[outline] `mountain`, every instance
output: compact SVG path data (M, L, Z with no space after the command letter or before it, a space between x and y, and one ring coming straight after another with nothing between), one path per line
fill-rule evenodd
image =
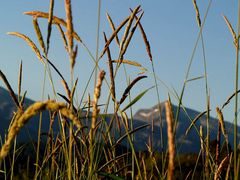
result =
M158 105L156 105L151 108L138 110L133 119L133 127L136 128L141 127L139 126L150 125L149 126L142 128L134 133L134 144L136 151L147 151L147 145L150 145L152 139L152 146L154 150L161 151L161 149L160 122L158 107ZM193 152L197 153L200 149L200 139L196 129L199 130L201 124L204 130L206 128L206 116L202 116L195 124L195 128L193 126L187 135L184 134L192 122L189 118L193 119L200 113L192 109L186 108L185 111L181 108L180 110L179 119L176 129L176 137L175 141L177 150L180 153L188 153ZM14 111L16 111L15 105L9 95L8 91L0 87L0 135L2 139L6 136L11 119ZM37 142L37 135L39 124L40 114L31 119L21 130L17 137L18 142L27 142L32 140ZM163 143L163 149L166 150L167 146L167 126L165 114L165 109L164 102L160 104L162 117ZM218 120L211 117L209 121L210 123L210 140L214 140L217 136L218 126ZM42 122L41 133L47 133L49 129L49 114L47 111L42 114ZM229 142L233 148L233 124L225 121L225 125L228 132ZM59 126L57 121L54 121L53 128L55 135L59 133ZM116 138L122 136L125 131L124 126L120 118L121 134L115 134ZM24 106L27 107L35 102L31 100L26 98ZM106 120L108 124L112 118L112 115L102 115ZM120 144L128 148L129 146L126 137ZM83 123L88 126L91 124L90 118L87 120L83 120ZM176 106L172 104L173 114L175 115L177 110ZM240 128L238 126L238 132L240 132ZM130 126L130 119L129 122L129 128ZM222 136L222 140L224 139Z
M176 133L175 142L178 153L182 153L199 152L200 148L200 140L198 132L201 125L203 128L204 137L206 137L206 125L207 127L206 119L206 115L203 116L196 121L194 128L194 125L186 135L186 131L190 125L192 120L201 113L197 111L189 108L180 108L179 119L176 128ZM135 137L136 145L137 143L136 149L147 150L145 145L148 141L149 138L151 138L152 130L153 128L153 148L156 150L161 150L160 131L160 120L158 104L149 109L141 109L135 114L133 118L135 123L135 128L139 123L142 124L147 123L152 124L153 121L153 126L150 126L140 132L136 132ZM210 141L214 141L217 137L218 129L218 119L210 117L209 121ZM164 102L160 104L161 110L163 132L164 148L165 150L167 147L167 127ZM233 141L234 137L233 130L234 125L232 123L225 121L225 127L228 134L229 143L233 148ZM178 106L172 105L173 114L176 115L177 110ZM224 139L223 135L221 135L222 142ZM240 132L240 127L238 127L238 132ZM240 136L240 134L238 134L238 139Z
M12 118L14 114L15 111L16 113L16 106L13 102L12 99L9 94L8 91L1 87L0 88L0 136L3 140L4 139L8 131L9 126L11 123ZM40 115L37 115L30 119L28 123L21 129L17 137L17 141L21 143L22 142L26 142L33 140L33 141L37 141L37 135L39 124ZM45 111L42 115L42 119L43 119L41 128L41 132L44 133L48 133L49 127L49 114ZM24 105L24 107L28 107L30 105L34 103L35 102L27 98L25 98ZM53 125L53 129L58 130L58 123L54 121Z

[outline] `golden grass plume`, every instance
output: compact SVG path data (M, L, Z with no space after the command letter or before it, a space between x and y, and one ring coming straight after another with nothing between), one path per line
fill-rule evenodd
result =
M224 136L226 136L226 132L224 120L222 112L219 108L220 107L216 107L216 110L219 122L221 126L221 130Z
M172 180L173 179L174 169L174 165L175 149L174 141L173 128L173 116L172 107L170 102L169 100L165 102L166 116L167 126L168 142L169 159L168 165L168 169L167 178L168 180Z
M227 18L227 17L223 15L223 17L232 35L234 41L235 47L237 44L237 40L238 42L237 36L231 24Z
M139 6L135 8L129 18L128 23L125 29L122 39L120 43L120 50L121 52L123 48L126 40L129 34L130 29L135 16L138 12L138 11L140 8L140 6Z
M138 67L142 67L143 66L139 63L135 61L123 59L124 60L112 60L113 63L121 63L119 62L126 64Z
M107 19L111 27L113 32L116 30L115 26L110 15L108 13L106 14L107 18ZM115 37L117 45L120 46L120 44L119 39L117 34Z
M229 162L229 156L227 155L221 162L214 175L214 180L219 180L220 178L221 173L224 167L228 167L227 166Z
M40 61L43 63L45 63L43 59L39 50L33 41L27 36L23 34L16 32L9 32L6 34L16 36L22 38L24 40L25 40L35 53Z
M49 13L44 12L40 11L28 11L23 13L26 15L28 15L39 18L43 18L48 19L49 17ZM65 27L67 27L67 24L64 19L60 18L56 16L53 16L52 19L52 23L55 24L59 24ZM73 33L73 37L78 41L82 43L82 41L78 34L74 31Z
M74 47L73 34L74 30L73 25L72 10L71 5L71 0L65 0L65 4L66 20L67 33L68 45L68 51L70 58L70 59L71 66L72 70L75 64L75 58L73 56L73 45Z
M80 129L83 127L81 123L77 117L73 114L71 110L67 108L67 107L64 103L60 103L50 100L43 102L37 102L28 107L24 113L21 109L18 110L16 118L9 130L6 141L3 145L0 151L0 159L2 159L7 156L8 153L11 147L11 145L14 139L17 135L23 126L28 122L30 118L41 112L45 110L54 111L59 111L63 116L68 118L68 119L72 120L72 123Z
M141 19L143 15L143 13L141 13L140 17L137 19L135 24L131 30L127 38L126 39L126 40L123 47L122 48L120 54L120 58L122 61L124 54L125 54L128 47L130 43L134 33L137 27L137 26Z
M94 91L93 107L92 118L90 133L90 141L94 140L93 139L93 131L95 130L96 126L97 118L99 111L98 104L98 100L100 96L101 92L102 83L105 76L105 71L101 70L99 73L98 81Z
M54 2L55 2L54 0L50 0L49 13L48 21L47 36L47 48L46 53L48 54L50 43L50 38L52 30L52 24L53 16Z
M152 62L152 56L150 44L147 37L146 33L140 21L139 20L138 26L140 30L142 36L146 47L147 52L151 62ZM135 18L137 21L138 18L135 14ZM134 10L130 9L131 12L134 12L132 11Z
M42 34L39 26L37 18L33 18L33 24L35 31L36 34L41 48L43 49L41 50L45 53L43 54L46 54L46 49Z
M107 49L111 43L113 39L117 36L118 33L122 28L129 20L130 16L128 17L121 22L121 23L115 30L105 44L105 46L99 58L100 59L101 59L107 50Z

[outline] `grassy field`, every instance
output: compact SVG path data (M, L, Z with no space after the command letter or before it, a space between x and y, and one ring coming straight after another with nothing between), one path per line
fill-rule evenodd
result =
M186 73L186 80L178 97L178 111L174 115L171 106L171 93L169 93L169 99L165 102L168 142L167 152L156 152L148 145L148 151L139 152L134 149L134 133L144 127L133 129L133 118L127 112L150 90L154 90L159 107L160 132L162 132L163 124L160 103L158 80L156 74L149 41L141 23L144 9L139 6L130 11L120 24L114 24L110 15L106 15L112 31L109 37L103 32L105 46L97 48L102 50L94 56L74 28L71 1L65 0L65 7L66 19L54 16L54 0L50 0L49 12L31 11L23 13L32 17L33 24L38 42L33 42L28 36L18 32L8 32L8 35L15 36L25 41L41 62L45 69L44 77L50 80L54 96L26 107L24 105L25 93L21 93L22 69L22 63L19 69L18 92L16 96L4 73L0 70L0 75L14 102L17 110L14 114L6 139L1 141L0 158L0 179L7 179L169 179L239 179L240 159L237 140L238 100L238 91L239 32L234 31L231 24L224 15L224 19L233 37L233 42L236 50L235 91L228 99L224 105L216 108L219 122L218 134L215 141L210 141L209 134L209 126L205 129L198 129L201 148L198 154L177 154L175 146L175 133L184 94L188 81L193 58L190 59ZM135 96L131 96L130 91L146 77L145 73L146 69L139 63L125 58L128 47L136 31L140 31L139 36L145 44L154 81L154 86L147 87ZM76 59L78 55L78 44L83 47L95 64L91 75L88 80L83 97L89 93L87 102L82 99L76 101L76 96L78 80L74 75ZM45 141L41 140L42 133L40 127L38 133L38 141L26 144L19 144L15 139L19 132L30 119L40 113L39 128L42 121L49 121L50 128ZM50 39L52 32L52 28L57 28L69 59L69 81L64 77L53 62L49 58L49 50L55 39ZM225 129L223 111L230 101L235 101L234 142L232 149L228 145L228 135ZM204 79L205 89L206 109L199 116L192 120L193 124L204 114L208 125L210 117L210 107L209 102L210 96L207 75L207 63L204 58L204 76L190 80L193 81L200 78ZM204 56L204 40L202 32L206 18L202 19L198 10L197 1L193 0L193 6L196 12L196 22L199 28L198 38L196 45L202 46ZM121 96L117 97L117 90L120 85L116 80L116 76L123 76L128 84ZM65 90L65 94L58 94L52 76L53 72L58 75ZM136 75L135 79L128 81L127 66L137 67L142 73ZM38 23L39 18L47 20L47 33L45 38ZM103 85L107 87L108 93L107 101L103 104L99 103ZM117 126L120 121L123 125L126 133L119 137L114 136L118 130ZM60 131L57 136L53 136L52 121L58 121ZM119 54L117 59L112 60L110 44L115 43L116 50ZM99 65L99 61L107 59L108 69L102 69ZM108 112L109 106L113 107L110 118L110 122L106 121L105 116ZM91 81L94 81L94 92L86 92ZM119 143L125 138L129 145L128 149ZM41 114L45 111L49 112L49 119L43 119ZM220 144L221 133L224 137L225 145ZM61 98L62 102L55 100L57 96ZM85 123L84 119L89 119L89 123ZM160 139L164 141L161 133ZM207 132L205 137L203 131ZM120 71L121 67L125 71Z

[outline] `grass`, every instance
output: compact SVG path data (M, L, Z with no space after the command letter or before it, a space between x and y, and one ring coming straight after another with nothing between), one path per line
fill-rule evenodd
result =
M130 11L129 15L117 27L108 13L107 18L113 33L109 38L104 32L105 45L100 53L99 36L101 1L99 0L96 48L96 56L94 56L74 29L71 0L65 0L65 9L66 15L65 19L54 16L54 0L50 0L49 12L31 11L24 13L33 17L33 25L40 48L26 35L16 32L7 33L23 39L33 51L44 66L45 70L44 77L48 76L54 95L50 100L43 100L33 104L28 107L24 107L24 101L26 93L22 94L21 88L22 74L22 62L19 69L18 95L15 95L4 73L0 70L0 76L7 88L17 109L14 115L5 140L1 141L0 158L0 177L4 179L106 179L178 179L194 179L198 178L205 179L238 179L240 157L237 140L238 81L239 37L239 28L236 34L226 16L223 16L232 35L236 50L236 76L235 91L221 108L216 107L219 123L217 140L211 142L209 137L210 99L207 75L207 59L205 53L204 37L202 32L212 1L210 0L202 22L196 0L193 0L199 32L187 69L185 79L180 96L174 90L169 92L169 100L165 102L168 137L168 148L164 152L163 125L163 117L161 113L160 94L158 87L158 78L156 74L149 41L141 23L143 12L141 5ZM206 110L194 118L188 130L192 127L196 128L201 144L201 148L199 154L177 154L174 138L181 108L185 109L182 101L188 82L200 79L205 79L206 99ZM149 142L147 152L138 152L134 147L135 133L149 125L140 126L134 129L132 115L128 116L126 111L131 109L146 93L154 88L156 93L159 111L161 151L154 151L152 145L154 141L153 132ZM131 90L146 78L145 69L140 63L125 58L130 43L136 30L140 30L140 36L143 40L152 68L154 87L147 87L136 96L132 97ZM74 77L75 64L78 53L78 44L82 44L95 64L80 102L76 101L76 94L78 79ZM54 25L59 31L69 58L70 67L69 72L71 76L69 83L54 64L48 58L49 49L54 40L50 39ZM16 137L21 129L37 114L40 114L38 137L38 142L22 144L17 143ZM232 153L228 143L228 135L225 128L222 110L235 97L234 147ZM189 74L197 46L200 42L202 47L204 70L204 76L189 80ZM116 93L119 83L115 81L117 76L125 76L127 86L121 97L117 97ZM52 71L56 72L61 79L65 94L56 93L55 84L52 79ZM206 113L207 125L205 137L202 127L198 130L195 125L196 121ZM41 140L41 121L49 121L49 130L46 141ZM132 66L140 69L142 74L131 80L127 73L127 66ZM46 38L42 36L42 31L38 23L38 18L45 18L48 22ZM89 93L88 102L83 103L83 98L91 81L94 81L93 100ZM99 100L103 86L106 86L109 94L107 100L103 105L99 104ZM115 39L119 53L117 59L112 59L110 45L114 43ZM173 115L171 103L171 96L178 97L178 111ZM99 61L107 56L109 74L100 68ZM60 131L55 137L52 126L54 121L58 122ZM49 112L49 119L44 119L42 114L45 110ZM108 106L114 106L112 115L108 115ZM120 145L123 140L127 140L129 148ZM225 139L225 145L220 145L222 133ZM125 70L123 75L118 71L122 66ZM56 96L60 97L66 102L58 102ZM121 132L120 123L124 128L124 133ZM43 95L45 88L45 79L43 85ZM124 33L120 39L120 32ZM104 108L104 113L99 112Z

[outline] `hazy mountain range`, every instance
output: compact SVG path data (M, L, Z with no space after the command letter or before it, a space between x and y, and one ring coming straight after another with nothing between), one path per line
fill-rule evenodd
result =
M136 150L139 151L147 150L146 144L151 145L151 140L153 141L152 145L154 150L160 151L161 149L160 123L159 116L158 105L148 109L141 109L134 115L133 120L133 124L134 128L136 128L146 124L150 125L139 130L134 133L134 145ZM191 118L192 120L200 113L192 109L186 108L187 115L182 109L180 110L179 121L177 125L176 133L176 137L175 141L178 152L182 152L186 153L193 152L199 152L200 146L200 139L197 130L199 130L201 124L204 130L206 127L206 116L202 116L195 124L195 127L192 127L188 134L185 135L187 129L191 123ZM0 134L3 140L8 129L14 111L16 110L8 91L0 87ZM37 135L39 119L39 114L29 121L26 125L20 132L18 136L18 142L23 142L37 139ZM167 145L167 127L165 115L165 111L164 102L160 104L162 117L163 144L163 148L166 149ZM218 126L218 120L214 118L210 118L210 140L214 140L217 136ZM46 111L44 114L43 112L42 132L47 133L49 128L49 115ZM233 124L225 121L225 125L228 133L229 142L233 148ZM35 102L26 98L25 103L25 108L31 104ZM58 126L58 122L54 122L53 128L57 134L59 130ZM177 108L175 105L172 105L173 113L176 114ZM122 141L122 145L128 147L127 140ZM122 134L124 134L124 128L121 124ZM107 123L111 118L110 114L107 118ZM240 132L240 128L238 126L238 132ZM237 137L240 137L239 133Z
M4 139L8 130L9 126L11 123L12 118L14 114L12 113L16 112L16 106L13 102L7 90L1 87L0 88L0 135L2 139ZM39 121L40 115L37 115L34 117L21 129L19 134L17 138L18 142L22 142L34 140L35 141L37 140L38 134ZM43 115L42 128L42 132L47 133L49 128L49 116L48 112L44 112ZM26 108L30 105L34 103L34 101L27 98L25 98L24 103L24 107ZM57 130L60 128L58 128L58 124L59 123L55 122L53 124L53 128Z
M181 107L180 111L179 118L176 128L176 136L175 143L177 147L178 152L199 152L200 146L200 140L198 132L201 126L203 127L203 131L204 137L206 134L206 117L205 115L200 118L196 121L195 126L191 128L189 132L186 135L186 131L190 125L192 120L200 114L200 112L189 108L185 108L185 112ZM149 123L153 122L154 126L153 125L153 147L156 149L160 149L160 120L159 116L158 105L156 105L149 109L141 109L134 115L134 119L136 123L140 122ZM217 137L218 129L218 119L210 117L209 122L210 137L210 141L214 141ZM167 126L165 114L165 108L164 103L160 103L161 109L163 130L164 150L167 146ZM136 138L137 144L142 144L142 146L137 147L140 149L144 148L143 144L139 142L143 139L147 139L149 133L151 135L152 128L150 126L141 132L136 132ZM233 148L233 138L234 140L233 131L233 124L225 121L225 127L227 131L228 135L229 142ZM173 114L176 115L178 107L172 104ZM222 134L221 136L221 140L225 140ZM240 132L239 126L237 131ZM240 135L238 132L238 137L239 139Z

